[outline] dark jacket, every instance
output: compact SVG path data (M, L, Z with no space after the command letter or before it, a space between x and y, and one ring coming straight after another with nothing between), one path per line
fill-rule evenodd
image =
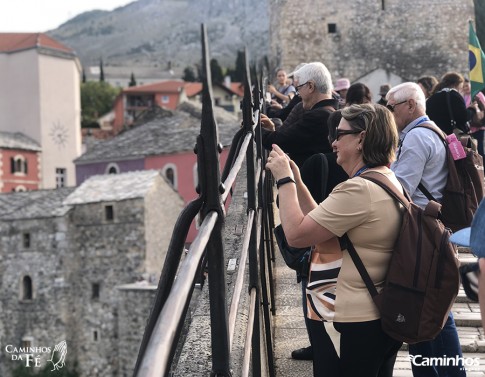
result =
M444 89L435 93L429 97L426 103L426 112L430 119L436 123L440 129L444 131L448 135L454 132L451 122L450 110L453 117L456 123L455 127L467 133L468 127L467 122L472 118L473 112L467 109L463 98L457 90ZM448 104L447 95L449 95L449 106Z
M306 159L312 155L318 153L328 153L332 151L328 138L328 133L327 120L331 110L324 107L331 107L335 110L338 106L337 100L332 99L321 101L314 105L312 109L304 111L301 116L296 119L290 125L286 121L283 126L274 131L262 130L262 141L263 145L266 149L271 150L274 143L282 148L300 168Z

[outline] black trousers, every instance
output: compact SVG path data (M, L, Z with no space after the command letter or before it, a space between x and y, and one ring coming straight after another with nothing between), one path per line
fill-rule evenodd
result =
M392 377L397 353L403 343L395 340L390 337L382 331L380 320L374 320L375 321L346 323L338 322L334 322L334 327L340 334L340 377Z
M339 377L340 373L340 361L334 346L328 334L322 321L307 319L308 327L311 339L313 352L313 377ZM357 377L358 375L352 376Z

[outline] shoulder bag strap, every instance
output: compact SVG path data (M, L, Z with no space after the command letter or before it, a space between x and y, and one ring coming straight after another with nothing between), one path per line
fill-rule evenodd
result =
M371 296L374 297L378 295L377 290L364 265L348 236L346 232L341 238L346 244L346 248L349 254L366 286Z
M410 204L409 194L403 189L405 194L403 195L385 175L377 172L369 171L360 175L360 177L373 182L381 187L396 200L401 203L407 209ZM346 247L349 254L368 290L370 294L373 298L378 295L378 293L373 282L356 250L346 232L342 237L342 240L346 243Z

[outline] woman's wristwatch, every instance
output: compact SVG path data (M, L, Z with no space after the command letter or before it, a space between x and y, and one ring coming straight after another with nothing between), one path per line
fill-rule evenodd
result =
M292 182L296 184L295 180L289 176L282 178L276 181L277 190L278 189L283 185L287 183L288 183Z

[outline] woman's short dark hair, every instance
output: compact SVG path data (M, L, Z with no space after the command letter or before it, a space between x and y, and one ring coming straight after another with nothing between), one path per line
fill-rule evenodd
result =
M372 96L369 88L365 84L361 83L353 83L349 88L346 95L346 105L359 104L368 103L372 102Z
M432 92L434 87L438 84L438 80L433 76L423 76L419 78L418 77L417 83L422 85L423 87L427 92L428 93L424 93L429 96Z
M398 133L396 124L393 115L386 107L376 104L367 104L353 105L343 108L341 111L343 118L348 121L352 129L357 130L365 131L365 134L362 145L362 153L364 163L371 167L382 166L386 166L394 161L398 140Z

